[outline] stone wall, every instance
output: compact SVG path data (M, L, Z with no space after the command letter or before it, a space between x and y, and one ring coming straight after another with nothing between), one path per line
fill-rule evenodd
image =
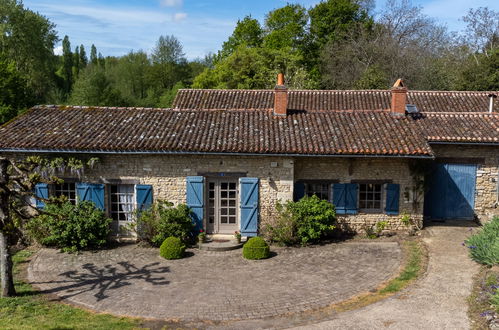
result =
M161 155L102 155L100 164L93 170L87 170L80 181L109 183L119 179L124 183L145 184L153 186L154 199L161 199L170 201L176 204L186 202L186 177L199 175L208 172L241 173L248 177L260 177L260 213L261 223L265 223L274 216L275 204L278 199L285 200L292 198L293 186L294 165L292 159L279 157L212 156L202 155L197 156Z
M356 215L340 216L338 220L342 223L344 227L348 227L356 231L362 231L365 226L373 226L379 221L386 221L388 224L385 230L407 230L408 228L401 222L402 214L407 213L415 223L422 226L423 196L419 197L413 193L414 183L409 168L407 159L383 158L319 158L299 158L295 160L295 180L330 180L341 183L347 183L361 181L381 181L394 183L400 185L400 196L399 201L400 215L388 215L383 212L375 213L366 213L360 212ZM384 210L386 201L386 196L383 188L382 197L383 204L381 209Z
M499 216L498 193L499 167L499 148L492 146L470 146L448 145L431 145L437 157L443 160L448 157L453 162L466 161L472 162L479 161L477 172L475 202L475 213L478 220L483 223L489 221L495 216Z

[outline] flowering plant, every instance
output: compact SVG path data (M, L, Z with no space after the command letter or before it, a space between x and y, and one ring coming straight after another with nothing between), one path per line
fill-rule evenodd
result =
M234 236L238 242L239 241L241 240L241 233L239 231L235 231Z
M204 242L206 239L206 234L203 229L200 229L200 233L198 235L198 241L200 242Z

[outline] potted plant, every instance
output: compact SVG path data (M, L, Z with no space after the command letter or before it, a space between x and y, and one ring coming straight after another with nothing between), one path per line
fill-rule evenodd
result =
M239 231L235 231L234 236L237 242L237 243L241 243L241 233Z
M206 242L206 234L203 229L200 229L200 233L198 235L198 241L200 244Z

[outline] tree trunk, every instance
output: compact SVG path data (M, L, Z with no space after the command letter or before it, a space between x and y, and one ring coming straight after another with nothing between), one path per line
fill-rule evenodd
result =
M0 158L0 285L1 290L0 295L2 297L16 296L13 279L12 261L9 246L7 229L10 222L9 203L9 191L7 186L9 181L8 167L9 161L4 158Z
M3 231L0 231L0 270L1 288L0 297L11 297L16 295L13 279L13 266L9 248L7 242L8 241L7 236Z

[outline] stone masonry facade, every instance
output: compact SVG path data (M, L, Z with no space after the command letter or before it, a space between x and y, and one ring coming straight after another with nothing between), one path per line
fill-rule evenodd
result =
M338 216L339 223L355 231L361 231L368 226L373 226L379 221L387 221L386 230L405 230L410 229L401 222L401 217L407 214L415 225L422 226L424 193L414 193L414 181L409 165L410 160L405 158L393 158L305 157L249 156L187 155L99 155L100 163L93 169L87 169L78 180L82 182L106 183L144 184L153 186L154 200L163 199L177 204L186 202L186 176L233 174L240 176L260 178L259 195L260 229L276 220L276 204L279 200L283 202L293 199L294 185L295 181L322 180L338 183L392 183L400 185L399 208L399 215L388 215L381 211L377 213L360 212L356 215ZM499 214L498 200L498 174L499 148L493 147L433 145L437 159L457 161L462 160L470 162L478 161L475 203L476 218L484 223ZM385 203L384 188L381 200Z

